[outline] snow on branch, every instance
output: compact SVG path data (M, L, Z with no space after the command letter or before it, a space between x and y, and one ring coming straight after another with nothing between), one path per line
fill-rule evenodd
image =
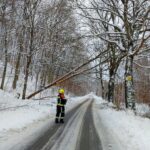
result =
M150 69L150 66L144 66L134 61L134 65L135 64L140 67L142 68L149 69Z

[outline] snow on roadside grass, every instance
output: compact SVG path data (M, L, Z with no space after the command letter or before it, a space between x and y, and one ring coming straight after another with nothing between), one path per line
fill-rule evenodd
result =
M28 144L37 137L46 131L54 122L55 115L56 111L56 106L57 96L48 100L23 100L14 98L14 95L5 92L0 90L0 121L1 119L0 128L0 150L12 150L14 146L14 150L21 149L20 146L23 148L24 147ZM66 107L66 111L68 111L88 98L88 94L87 96L81 97L68 98L68 101ZM17 144L19 143L23 143L21 145Z
M148 105L144 104L137 104L136 107L136 113L141 116L149 117L150 119L150 107Z
M14 95L10 94L0 90L0 121L1 119L0 128L0 132L7 132L8 130L17 129L21 129L36 121L40 120L44 118L49 117L54 120L56 109L56 102L57 96L48 100L23 100L14 98ZM74 107L80 103L88 98L88 94L87 96L81 97L68 98L68 103L67 101L66 109L67 111Z
M90 99L95 99L94 112L98 117L96 119L97 127L98 131L100 128L99 124L102 123L104 127L108 134L107 136L110 136L116 140L123 145L122 149L129 150L150 150L150 120L142 117L136 116L130 111L117 111L111 107L112 104L110 105L100 97L95 96L93 93L91 93L83 97L79 97L69 98L66 106L66 110L68 111L77 105L85 100ZM9 130L19 130L23 133L23 128L30 126L35 126L35 123L38 127L38 122L43 124L48 120L54 121L56 108L56 101L57 97L47 100L36 101L34 100L25 100L15 99L13 95L7 93L0 90L0 118L1 122L0 127L0 137L2 138L5 133L9 134ZM3 146L8 145L7 142ZM121 150L120 148L113 150ZM114 140L110 139L111 143ZM0 143L5 141L0 140ZM100 122L97 122L99 118ZM105 142L108 144L108 141ZM101 132L98 133L101 134Z
M150 120L146 118L143 118L139 116L135 116L131 111L117 111L108 105L107 106L105 101L104 104L102 101L100 102L96 100L95 106L97 106L95 110L97 111L99 117L105 126L105 129L107 129L107 133L113 134L113 137L118 139L118 142L125 146L126 147L121 149L130 150L149 150L150 148Z
M15 99L12 95L2 91L0 91L0 121L1 119L0 128L0 132L5 131L5 132L11 129L20 129L25 127L29 124L33 123L33 122L41 119L51 114L53 114L54 110L54 106L52 102L48 101L47 102L43 104L38 101L28 100L23 100Z

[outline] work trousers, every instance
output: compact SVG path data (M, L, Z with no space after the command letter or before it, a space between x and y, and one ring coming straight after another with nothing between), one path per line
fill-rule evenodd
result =
M60 118L60 121L64 119L65 115L65 106L61 106L57 105L56 119L58 119L59 120Z

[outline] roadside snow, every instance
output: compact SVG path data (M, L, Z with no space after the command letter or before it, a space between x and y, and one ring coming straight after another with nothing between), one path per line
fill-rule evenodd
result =
M48 126L54 122L54 121L56 110L56 102L57 96L48 100L23 100L14 98L14 95L5 92L0 90L0 121L1 119L0 128L0 150L6 150L10 149L12 150L13 144L16 150L18 146L16 146L18 142L23 143L20 141L24 141L24 139L29 139L25 141L27 142L23 142L25 145L30 138L30 141L34 139L37 136L46 130ZM87 99L88 96L83 96L85 97L80 97L68 98L68 103L67 101L66 109L67 111L71 109L83 101Z
M0 117L1 121L0 128L0 132L5 132L11 129L20 129L37 120L39 120L44 117L54 112L54 106L52 102L48 102L40 103L39 101L27 100L22 100L16 99L10 94L5 93L7 92L0 91Z
M24 148L27 144L33 140L39 135L45 132L53 124L55 116L56 106L56 101L57 97L52 98L48 100L22 100L14 98L14 95L4 92L0 90L0 121L1 119L0 128L0 150L19 150ZM66 110L68 111L80 103L86 100L91 99L95 99L93 106L93 112L94 122L98 133L102 142L103 148L105 150L150 150L150 121L149 119L134 115L131 111L118 111L112 108L112 104L109 104L100 97L96 97L92 92L91 94L81 97L68 98L68 102L66 106ZM66 138L71 136L72 133L66 133ZM143 106L138 106L138 111L139 113ZM79 128L80 124L77 124L76 127Z
M53 118L54 118L56 109L56 101L57 97L52 98L49 100L25 100L15 99L13 95L7 93L2 91L0 91L0 117L1 121L0 128L0 132L5 131L12 129L20 129L27 126L27 125L32 123L33 122L41 119L45 117L50 116ZM85 100L86 100L88 96L83 96L85 97L79 97L69 98L68 100L67 107L66 105L67 109L68 110Z
M146 116L150 118L150 107L148 105L144 104L137 104L136 107L136 113L141 116L145 116L146 118Z
M149 150L150 148L150 121L149 119L136 116L130 111L118 111L110 107L108 103L101 100L95 99L94 109L93 107L95 124L100 136L101 137L104 149L119 150Z

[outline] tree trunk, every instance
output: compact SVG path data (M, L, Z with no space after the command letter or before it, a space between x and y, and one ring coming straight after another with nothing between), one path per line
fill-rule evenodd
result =
M2 15L1 13L2 17L1 15L2 23L2 38L3 36L2 40L4 44L2 48L4 51L5 56L3 57L5 57L4 68L2 78L1 84L0 88L3 89L4 87L5 80L6 76L7 67L8 61L7 46L8 43L7 38L8 34L7 36L7 29L8 31L6 24L5 16L6 14L5 15L6 7L6 3L2 2L3 7L2 8Z
M39 73L40 72L36 73L36 80L35 87L35 91L36 91L38 83L39 77Z
M40 74L40 88L43 88L45 84L44 83L44 79L45 77L44 78L45 74L44 68L43 70Z
M25 99L26 95L26 92L28 79L30 66L32 59L33 46L34 34L34 22L32 22L32 24L30 34L30 40L29 53L27 57L27 63L25 72L24 85L23 90L22 99Z
M110 76L108 86L108 102L113 102L114 100L114 94L115 80L115 72L112 68L112 70L110 70Z
M104 93L104 89L103 76L103 71L101 67L100 68L100 77L101 89L101 95L103 99L105 95Z
M2 78L1 87L0 88L3 89L4 87L5 80L6 76L7 67L8 61L7 46L7 32L5 35L4 48L5 46L5 60L3 73Z
M125 74L125 98L126 108L130 108L134 110L135 108L134 92L133 79L133 61L134 57L131 55L127 57L126 67Z
M15 74L12 87L14 89L16 89L17 82L19 77L19 69L20 65L21 53L23 50L22 41L20 41L20 49L17 59L15 70Z
M31 62L31 56L28 56L27 58L27 62L25 74L24 83L23 90L22 99L25 99L26 95L27 84L28 80L29 73L29 69Z
M124 79L124 90L125 94L124 92L125 96L125 104L126 108L128 108L127 95L127 83L126 79L127 73L127 65L128 59L126 58L125 70Z

